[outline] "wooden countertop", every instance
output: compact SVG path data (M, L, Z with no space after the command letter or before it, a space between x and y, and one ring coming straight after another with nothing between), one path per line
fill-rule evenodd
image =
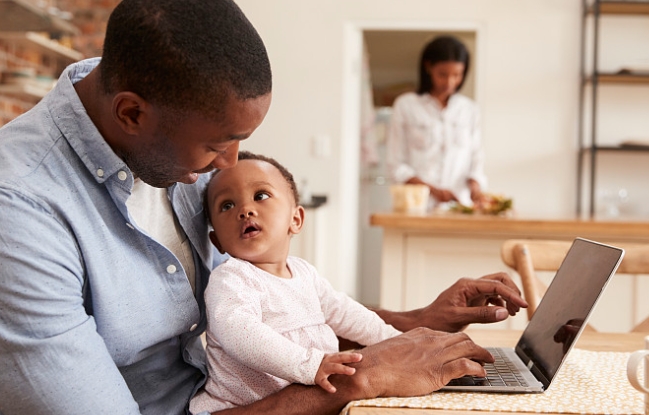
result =
M606 241L637 242L649 242L649 221L640 221L576 219L537 219L480 215L470 215L454 213L433 213L425 215L419 215L399 213L374 213L370 220L371 225L391 229L409 232L459 236L482 237L496 236L500 238L531 238L554 239L572 239L578 236L590 239Z

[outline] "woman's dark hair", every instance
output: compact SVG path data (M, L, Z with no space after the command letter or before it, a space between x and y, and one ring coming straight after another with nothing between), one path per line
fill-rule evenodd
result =
M242 100L260 97L270 92L272 87L270 64L264 44L257 32L233 0L123 0L113 11L108 21L102 59L99 66L102 89L107 93L130 91L155 104L182 113L194 111L207 116L219 116L223 113L225 104L231 97Z
M464 63L464 71L463 78L457 89L460 90L464 83L469 69L470 59L469 52L463 43L453 36L440 36L427 44L422 53L420 61L419 87L416 93L421 94L430 93L433 89L433 85L431 77L426 68L426 63L433 64L446 61L451 61Z

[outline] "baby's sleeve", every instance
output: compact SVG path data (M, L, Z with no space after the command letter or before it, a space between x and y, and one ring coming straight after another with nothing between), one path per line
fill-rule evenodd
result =
M250 278L245 278L244 271L221 265L213 272L205 295L208 320L208 335L217 341L226 353L251 369L267 373L294 383L314 384L315 375L324 357L324 352L314 348L305 348L293 342L280 334L262 321L261 297L264 293L263 289Z

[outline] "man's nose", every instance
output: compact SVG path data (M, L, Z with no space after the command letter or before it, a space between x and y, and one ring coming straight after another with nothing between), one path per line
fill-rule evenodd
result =
M211 163L212 166L218 169L224 169L232 167L236 165L238 158L239 141L234 141L223 153L219 153Z

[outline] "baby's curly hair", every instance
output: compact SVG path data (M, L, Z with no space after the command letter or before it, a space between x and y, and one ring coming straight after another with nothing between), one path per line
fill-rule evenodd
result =
M278 169L282 175L289 185L293 194L295 203L298 204L300 199L299 194L296 183L293 176L284 166L274 159L263 155L257 154L247 151L240 151L238 154L238 160L260 160L268 163L272 165Z

